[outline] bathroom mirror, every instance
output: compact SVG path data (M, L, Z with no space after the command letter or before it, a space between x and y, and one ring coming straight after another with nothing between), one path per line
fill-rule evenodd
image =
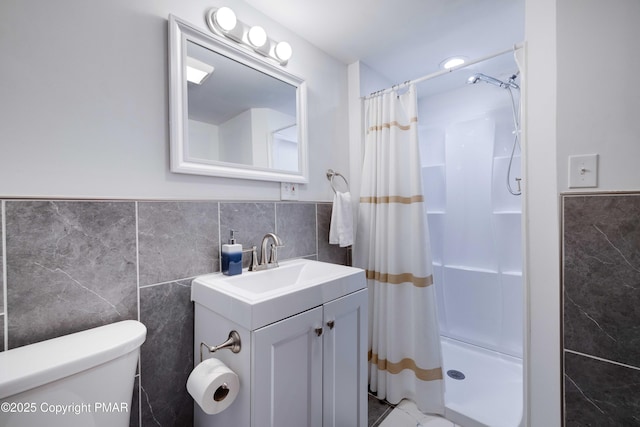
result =
M170 136L171 172L249 179L301 183L308 183L306 115L306 83L283 70L281 66L217 35L210 35L170 14L169 18Z

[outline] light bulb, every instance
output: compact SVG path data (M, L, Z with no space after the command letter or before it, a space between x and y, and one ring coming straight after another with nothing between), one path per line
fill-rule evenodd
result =
M286 42L283 41L278 43L277 44L275 48L275 54L278 59L282 62L286 62L291 58L292 54L292 48L290 44Z
M249 29L248 35L248 39L252 46L259 48L265 45L267 40L267 36L265 31L262 27L258 26L254 26Z
M461 65L465 63L466 62L464 58L460 57L453 57L446 60L441 63L442 68L446 69L450 69Z
M225 32L230 32L236 27L237 23L237 19L235 14L231 8L227 7L220 7L215 13L214 18L216 23L219 28Z

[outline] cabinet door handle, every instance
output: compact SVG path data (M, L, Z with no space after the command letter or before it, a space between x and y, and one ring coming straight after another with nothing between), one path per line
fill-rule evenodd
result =
M331 329L333 329L335 325L335 320L331 320L327 322L327 326Z
M323 332L323 328L321 327L316 327L315 330L315 332L317 336L321 336Z

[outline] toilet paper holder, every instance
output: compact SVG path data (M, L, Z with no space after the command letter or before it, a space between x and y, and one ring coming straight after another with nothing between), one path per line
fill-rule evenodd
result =
M203 346L211 353L224 349L230 349L234 353L239 353L241 349L241 341L240 336L238 332L233 329L229 334L228 339L221 344L216 346L210 346L204 342L201 342L200 347L200 362L204 361L203 360Z

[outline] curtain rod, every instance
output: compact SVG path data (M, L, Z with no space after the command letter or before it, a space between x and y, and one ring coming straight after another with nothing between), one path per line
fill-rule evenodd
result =
M406 81L402 83L393 85L389 88L374 92L360 99L368 99L378 95L388 93L393 91L410 85L415 84L459 70L484 61L510 52L514 52L523 47L523 42L514 44L512 48L507 49L482 57L451 68L438 71L415 79Z

